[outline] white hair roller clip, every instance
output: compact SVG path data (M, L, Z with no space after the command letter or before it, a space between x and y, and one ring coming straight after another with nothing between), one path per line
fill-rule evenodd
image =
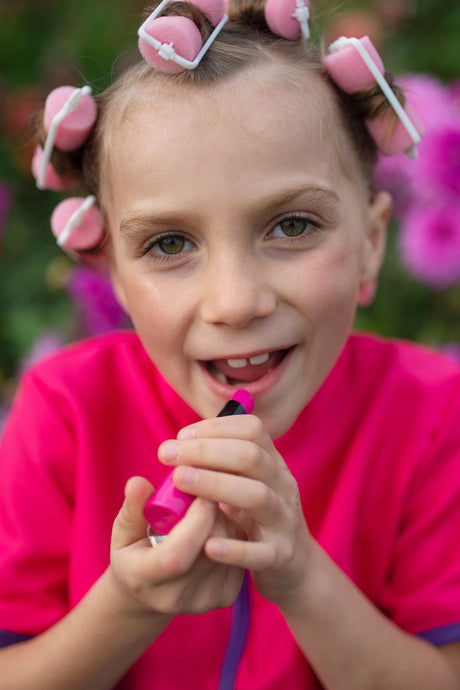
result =
M310 30L309 26L310 14L309 6L305 4L304 0L296 0L296 8L292 16L294 18L299 22L303 39L307 41L310 37Z

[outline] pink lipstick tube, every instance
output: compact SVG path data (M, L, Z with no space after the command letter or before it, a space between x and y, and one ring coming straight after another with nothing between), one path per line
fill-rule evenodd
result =
M162 535L168 534L171 530L184 516L187 510L195 498L195 496L182 492L173 484L172 471L160 485L154 494L144 507L144 514L151 528ZM250 414L255 406L252 396L245 389L239 389L224 406L217 416L219 417L242 414Z

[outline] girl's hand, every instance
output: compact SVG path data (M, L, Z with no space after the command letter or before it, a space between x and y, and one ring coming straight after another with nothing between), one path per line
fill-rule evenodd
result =
M232 604L240 589L244 573L242 569L213 561L203 551L204 544L212 536L236 536L236 530L228 519L218 510L216 505L204 499L197 499L190 507L184 519L171 531L166 540L153 549L146 535L147 524L143 514L144 505L153 493L153 487L148 481L140 477L133 477L128 481L125 491L125 501L114 523L111 544L111 563L112 579L125 598L140 611L154 611L171 617L180 613L197 614Z
M208 419L186 428L179 433L177 441L167 441L159 448L159 459L166 464L179 465L174 471L174 482L179 489L217 503L221 511L244 531L244 539L224 534L211 534L204 540L204 551L209 558L218 563L250 570L256 587L263 597L279 605L295 602L309 569L310 554L313 543L302 512L297 484L281 456L275 448L260 419L252 415Z

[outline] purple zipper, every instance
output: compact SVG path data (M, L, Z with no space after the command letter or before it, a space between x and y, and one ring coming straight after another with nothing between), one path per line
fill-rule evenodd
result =
M246 571L241 589L233 606L231 630L222 668L219 686L219 690L234 690L234 682L245 646L248 632L250 611L249 590L249 577Z

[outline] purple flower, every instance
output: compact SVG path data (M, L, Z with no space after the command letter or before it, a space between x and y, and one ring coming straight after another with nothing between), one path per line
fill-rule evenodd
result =
M415 194L412 184L413 167L416 161L410 160L403 154L392 156L380 156L375 173L374 185L377 190L386 190L392 195L394 204L394 216L399 217L405 213L413 201Z
M93 335L121 327L126 324L126 318L114 295L110 282L87 266L81 265L75 268L67 286L68 293L75 304L81 316L83 327L87 334Z
M38 336L27 354L21 362L20 369L20 373L21 373L46 357L52 354L60 348L62 344L61 336L56 331L45 331Z
M1 436L4 428L9 414L11 405L7 403L2 403L0 400L0 438Z
M440 350L446 357L460 364L460 344L455 342L449 342L442 346Z
M444 289L452 285L460 279L460 203L451 203L423 205L419 204L414 204L404 217L401 225L399 241L402 260L407 269L416 279L436 289Z

